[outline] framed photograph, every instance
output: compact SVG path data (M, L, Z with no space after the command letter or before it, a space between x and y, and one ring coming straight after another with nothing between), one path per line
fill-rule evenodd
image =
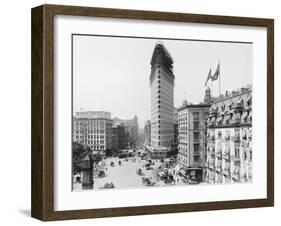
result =
M100 8L52 5L43 5L32 9L32 192L32 216L43 221L137 215L272 206L274 203L274 19L251 18Z

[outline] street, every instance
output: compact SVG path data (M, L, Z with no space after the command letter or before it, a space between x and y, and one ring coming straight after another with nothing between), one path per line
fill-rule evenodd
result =
M135 188L147 186L143 182L143 178L148 178L149 182L149 185L158 186L168 185L163 182L159 177L157 172L162 171L166 168L166 163L170 159L165 159L166 162L164 163L159 160L153 160L141 159L141 157L136 155L135 157L130 157L121 159L117 157L111 157L103 159L101 163L97 165L94 174L94 189L103 189L106 184L113 183L114 187L118 189L123 188ZM82 183L74 183L73 190L75 191L82 190ZM178 175L174 175L174 182L169 184L183 184ZM98 174L99 171L104 171L106 174L99 177ZM150 160L152 163L149 168L146 167ZM140 175L137 173L140 169L141 174Z

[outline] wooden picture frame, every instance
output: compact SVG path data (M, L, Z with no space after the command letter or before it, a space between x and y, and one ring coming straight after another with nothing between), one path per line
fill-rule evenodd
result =
M43 5L32 9L32 122L32 188L31 213L32 217L45 221L90 218L154 214L174 213L178 212L199 211L244 208L274 206L274 19L269 19L237 17L176 13L130 10L120 9L98 8L70 6L54 5ZM255 199L232 201L226 201L195 203L183 203L164 205L143 206L114 208L86 209L81 209L65 211L54 211L54 141L53 137L54 131L54 21L54 15L64 15L111 18L118 18L159 21L199 23L225 25L233 25L263 27L267 29L267 160L267 198L263 199Z

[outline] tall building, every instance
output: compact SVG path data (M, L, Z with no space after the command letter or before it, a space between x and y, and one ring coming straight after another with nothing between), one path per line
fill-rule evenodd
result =
M174 110L174 132L173 145L172 149L173 151L177 149L178 149L178 111L175 107Z
M252 93L251 86L247 88L243 88L239 91L235 91L221 95L217 98L214 98L209 113L207 124L207 131L208 145L207 150L208 158L206 163L207 171L206 180L210 183L223 183L246 182L252 181Z
M115 150L121 150L126 148L128 142L127 139L128 138L125 130L125 126L123 124L117 123L115 125L114 123L112 130L113 134L112 141L112 145Z
M138 120L137 116L133 116L135 117L131 119L122 119L115 117L113 120L115 124L118 123L123 124L125 127L125 131L127 135L128 136L127 141L130 145L136 145L138 138Z
M112 131L113 121L109 112L99 111L82 111L80 112L76 112L73 118L73 141L88 146L93 150L101 151L112 147Z
M138 137L137 144L139 145L143 145L145 142L145 133L144 128L139 127L138 133Z
M206 128L205 121L209 111L210 105L205 103L199 104L189 104L185 101L182 107L178 108L178 129L179 133L178 138L178 163L180 167L184 169L191 179L195 179L199 181L205 181L206 172L205 163L207 159L207 154L206 149L207 145L207 141L205 136L206 132Z
M145 122L144 130L145 144L145 145L150 146L151 146L151 123L149 120Z
M162 42L157 42L154 49L151 60L150 65L151 63L150 85L151 93L151 146L149 150L151 154L151 157L158 158L165 157L167 153L170 149L173 144L174 138L174 81L175 77L173 73L173 60L167 49L165 47Z

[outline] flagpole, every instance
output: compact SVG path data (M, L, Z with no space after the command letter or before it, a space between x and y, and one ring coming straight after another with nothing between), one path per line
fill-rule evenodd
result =
M221 96L221 76L219 74L219 93Z
M211 92L213 95L213 81L211 79Z
M220 57L219 60L219 68L220 66L219 71L220 69L219 76L219 95L221 95L221 70L220 61Z
M213 85L212 76L211 79L211 95L213 95ZM212 66L210 63L210 71L212 67ZM211 74L212 74L212 73L211 72Z

